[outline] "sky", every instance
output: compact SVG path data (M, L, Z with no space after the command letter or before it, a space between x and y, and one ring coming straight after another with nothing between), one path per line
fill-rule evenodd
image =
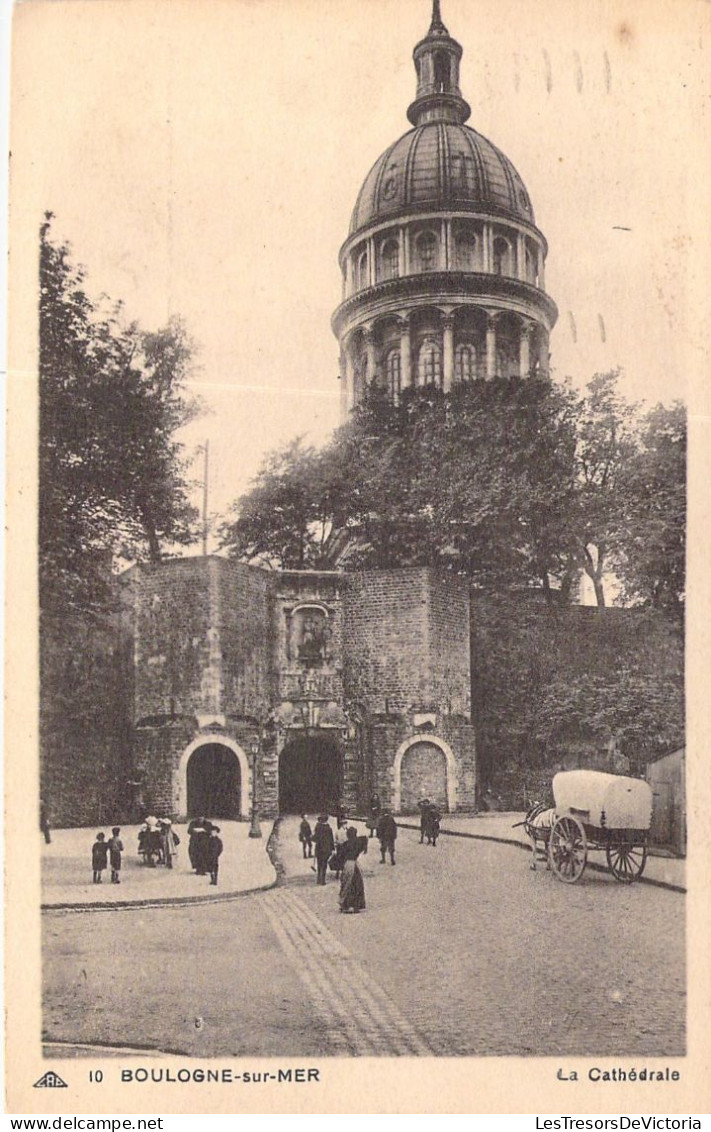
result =
M45 208L55 213L54 235L69 240L94 292L124 300L126 315L151 329L180 314L199 349L193 384L207 411L184 432L189 450L210 439L210 511L223 513L250 482L266 453L298 434L320 444L338 423L338 348L329 323L342 291L337 256L360 185L379 154L409 127L405 111L416 90L411 50L430 25L430 0L23 0L13 16L11 235L16 293L34 303L36 234ZM700 112L706 70L702 6L691 2L571 0L442 0L443 20L464 49L460 87L473 109L469 124L506 152L524 179L549 247L545 285L561 312L551 340L553 371L582 385L596 372L622 366L627 395L652 402L687 398L704 349L705 318L700 318L700 229L707 226L701 164L706 128ZM30 334L19 364L32 369Z

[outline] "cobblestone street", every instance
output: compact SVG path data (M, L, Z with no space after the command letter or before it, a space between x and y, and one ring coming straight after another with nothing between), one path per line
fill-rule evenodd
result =
M588 871L577 886L560 884L549 872L529 870L529 856L511 845L443 837L436 848L420 845L416 831L400 830L396 866L381 865L376 841L362 860L368 909L360 916L338 914L336 880L317 888L310 861L302 859L295 818L281 823L280 842L287 883L272 891L210 906L45 915L46 1038L52 1040L146 1046L208 1056L230 1054L419 1055L681 1055L684 1051L684 895L644 885L620 886L605 874ZM118 945L110 960L105 952L110 939Z

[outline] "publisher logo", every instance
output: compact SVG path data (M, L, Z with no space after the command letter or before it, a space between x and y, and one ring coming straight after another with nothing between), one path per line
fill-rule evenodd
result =
M64 1088L68 1087L66 1082L54 1071L48 1071L34 1084L33 1088Z

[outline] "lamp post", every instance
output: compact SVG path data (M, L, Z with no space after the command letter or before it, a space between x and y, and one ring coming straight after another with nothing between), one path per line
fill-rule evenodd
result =
M249 838L261 838L262 834L260 826L257 805L257 772L258 760L262 743L262 729L260 728L259 737L252 742L251 749L252 773L251 824L249 834Z

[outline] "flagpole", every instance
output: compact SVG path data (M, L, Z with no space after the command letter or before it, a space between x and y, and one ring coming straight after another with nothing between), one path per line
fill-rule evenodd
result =
M207 556L208 524L208 481L209 459L209 440L206 440L204 447L204 466L203 489L202 526L202 550L203 556Z

